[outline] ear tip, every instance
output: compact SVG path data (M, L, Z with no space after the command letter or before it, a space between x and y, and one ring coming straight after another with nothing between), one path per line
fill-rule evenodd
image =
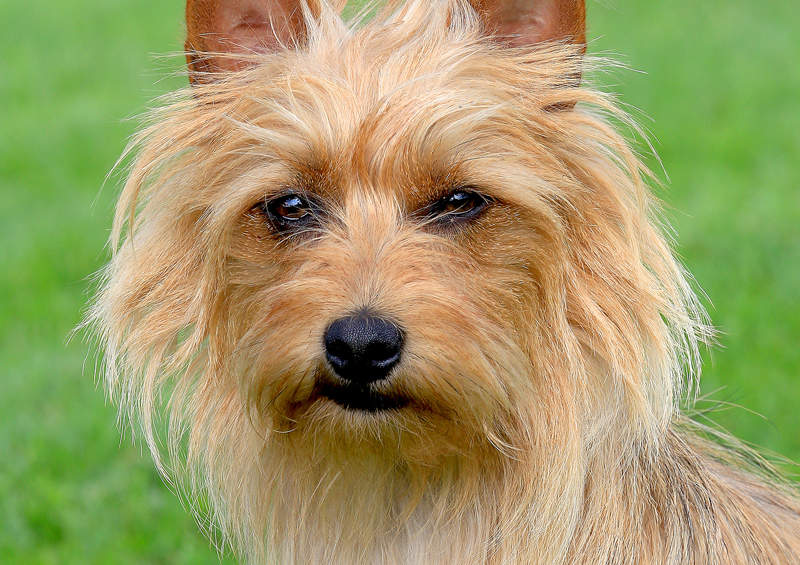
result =
M237 70L249 66L251 59L247 54L264 51L272 51L286 45L295 44L302 41L306 33L306 19L310 9L313 13L314 0L187 0L185 17L187 38L184 46L187 54L187 63L190 74L200 72L210 75L215 72ZM212 52L217 56L202 56Z
M517 46L522 46L550 40L567 40L576 44L586 44L586 11L585 0L470 0L470 3L490 30L500 37L516 37L511 43Z

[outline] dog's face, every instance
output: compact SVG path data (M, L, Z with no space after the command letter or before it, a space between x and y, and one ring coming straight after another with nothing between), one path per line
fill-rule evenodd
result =
M565 278L560 223L547 200L558 197L548 182L554 176L568 176L544 140L532 133L549 102L537 99L529 80L509 81L518 62L510 54L482 53L454 61L460 46L442 42L427 51L431 62L408 61L416 45L376 73L345 61L376 53L373 41L330 55L321 77L318 58L294 61L284 69L263 69L261 99L241 110L222 137L232 144L210 155L203 168L224 169L232 155L245 154L232 170L235 177L215 184L211 201L225 203L226 212L214 215L220 231L214 247L223 288L217 297L221 318L232 333L220 342L220 357L237 366L225 372L242 379L255 412L283 428L318 436L321 428L350 436L372 435L384 443L386 430L414 430L417 436L436 433L439 445L476 439L530 410L538 385L554 386L535 364L549 364L563 345L556 338L567 323L563 309L552 302L562 297Z
M604 96L578 86L582 66L583 12L581 2L544 2L521 12L510 3L478 3L454 2L396 4L361 29L350 30L327 5L287 18L295 2L230 2L224 10L209 2L189 3L189 47L222 50L229 32L232 44L264 50L258 55L189 55L193 91L166 110L140 137L141 148L119 206L116 238L133 209L138 209L108 271L108 282L94 312L105 339L111 390L149 425L159 390L170 390L176 432L189 431L189 458L205 459L204 469L241 467L239 482L256 481L254 468L275 463L261 458L276 443L312 458L387 453L392 460L431 465L447 457L527 459L596 441L600 429L640 435L663 426L673 408L682 351L694 352L695 330L692 298L660 232L653 226L640 163L612 128L576 103L614 111ZM491 32L516 34L508 42L489 37ZM251 25L277 16L285 18L270 26ZM236 482L231 473L219 469L218 480Z

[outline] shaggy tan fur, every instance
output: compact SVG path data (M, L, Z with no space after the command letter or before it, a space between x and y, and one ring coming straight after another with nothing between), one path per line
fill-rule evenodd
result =
M411 563L587 563L800 563L800 504L793 493L746 471L735 456L698 436L677 408L699 375L698 344L710 335L701 309L664 235L656 203L646 187L647 172L614 124L628 121L605 94L576 84L586 62L581 42L507 43L489 36L493 26L464 0L392 2L367 23L348 24L325 2L303 12L304 29L286 44L242 55L220 76L226 54L189 55L196 86L175 96L134 140L135 159L119 202L112 237L113 256L90 318L103 340L106 389L142 433L162 472L176 482L213 532L247 562L372 564ZM319 394L317 380L328 372L321 337L330 321L365 306L403 324L407 342L401 363L381 388L408 401L403 408L372 412L345 409ZM321 226L288 236L274 233L258 205L289 189L316 195L328 214ZM470 187L492 198L483 216L457 229L439 230L415 212L458 187Z

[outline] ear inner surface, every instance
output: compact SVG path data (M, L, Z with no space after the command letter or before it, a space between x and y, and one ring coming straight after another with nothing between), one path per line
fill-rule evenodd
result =
M473 5L483 17L488 29L512 46L524 46L550 40L566 40L586 46L585 0L472 0Z
M274 50L281 44L289 44L300 39L304 32L301 0L187 0L186 11L187 38L185 44L191 83L204 80L203 73L239 70L247 66L247 59L212 54L249 54Z

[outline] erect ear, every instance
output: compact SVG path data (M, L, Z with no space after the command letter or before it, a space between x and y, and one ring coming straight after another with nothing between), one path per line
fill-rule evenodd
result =
M500 39L513 46L525 46L549 40L565 40L582 46L585 51L586 38L585 15L585 0L471 0L473 5L482 17L488 29Z
M314 8L317 2L298 0L186 0L186 17L187 35L185 47L190 80L193 84L209 80L215 72L240 70L248 65L248 58L235 56L276 50L280 46L302 41L306 32L303 5Z

